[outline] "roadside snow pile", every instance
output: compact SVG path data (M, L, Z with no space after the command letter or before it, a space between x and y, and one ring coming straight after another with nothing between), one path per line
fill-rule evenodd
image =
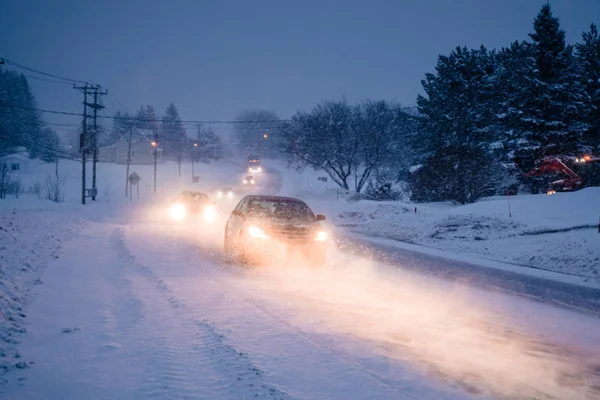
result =
M51 204L43 209L6 208L5 203L0 211L0 374L14 367L21 368L27 367L14 348L19 341L17 337L25 331L24 326L25 312L28 294L31 287L43 283L40 279L42 268L46 266L49 260L59 257L61 245L77 230L84 226L84 219L75 212L72 207L68 208Z
M587 188L573 193L559 193L551 196L543 195L526 195L510 197L511 217L508 212L508 201L506 197L495 197L470 205L456 206L449 203L415 204L396 202L378 202L362 201L354 203L336 202L336 212L333 216L335 224L355 232L372 236L383 237L460 253L474 254L495 260L519 264L537 268L583 276L600 280L600 234L596 231L600 213L600 188Z

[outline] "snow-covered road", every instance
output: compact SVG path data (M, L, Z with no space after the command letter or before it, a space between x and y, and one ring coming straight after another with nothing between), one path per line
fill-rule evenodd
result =
M163 219L164 203L103 203L86 208L90 222L69 241L67 233L58 236L49 228L67 217L68 209L51 211L49 222L32 227L19 223L38 211L5 214L16 231L39 233L34 244L46 235L61 239L62 250L25 246L22 258L10 258L11 265L29 262L37 275L44 263L30 262L29 252L52 259L35 282L26 308L20 297L12 312L19 316L8 329L7 346L0 354L10 372L0 377L1 399L242 399L246 398L321 399L483 399L487 398L534 399L596 399L600 397L600 325L597 289L565 285L411 252L373 239L332 250L326 268L314 269L301 265L278 265L274 267L243 267L222 256L223 221L237 200L219 206L220 218L212 225L178 224ZM212 171L225 170L221 176L206 174L206 192L228 185L247 192L280 193L286 181L277 170L268 169L253 190L236 184L243 171L240 166L221 165ZM563 308L539 300L560 298L576 307ZM83 208L69 218L76 221L84 216ZM15 281L15 294L28 285ZM182 190L174 179L171 190ZM591 312L578 312L577 307Z
M151 208L124 209L118 217L92 223L65 245L62 256L47 268L28 311L28 333L22 336L21 357L29 367L10 372L2 398L17 399L175 399L293 398L304 399L406 399L521 398L594 399L600 395L598 355L600 319L525 299L478 289L464 284L411 274L354 255L334 251L327 269L317 271L300 266L245 268L225 260L221 253L222 227L178 226L159 220Z

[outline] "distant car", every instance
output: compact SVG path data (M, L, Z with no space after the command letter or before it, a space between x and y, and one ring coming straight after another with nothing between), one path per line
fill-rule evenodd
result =
M248 167L248 172L251 173L261 173L262 171L262 167L260 166L252 166L252 165Z
M255 181L254 177L255 176L249 175L244 178L243 183L246 185L255 185Z
M220 199L231 199L234 197L234 193L232 188L221 188L223 189L219 189L217 193L217 197Z
M325 263L328 235L325 229L321 226L320 222L325 220L325 216L320 214L315 215L305 202L298 199L280 196L248 195L242 199L231 213L226 225L224 235L224 247L226 253L239 256L242 260L251 261L258 261L269 257L275 249L283 247L285 254L300 253L314 264L321 265Z
M203 220L207 222L214 222L216 215L216 211L214 206L207 194L201 192L191 191L184 191L171 201L169 212L170 215L173 220L180 221L185 220L191 217L202 217Z

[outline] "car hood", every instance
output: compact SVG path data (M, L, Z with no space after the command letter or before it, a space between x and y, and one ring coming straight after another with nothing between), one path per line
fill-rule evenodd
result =
M293 219L264 218L248 218L245 224L251 225L255 225L263 229L275 228L280 227L291 227L309 229L318 229L321 225L316 221L305 221Z

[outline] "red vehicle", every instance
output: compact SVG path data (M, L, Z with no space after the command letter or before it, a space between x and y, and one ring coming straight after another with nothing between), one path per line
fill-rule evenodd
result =
M542 176L553 177L562 177L551 182L547 193L552 193L558 191L574 191L582 188L584 183L582 177L565 164L565 162L558 157L550 157L552 158L547 158L540 164L523 175L527 177L538 177ZM589 155L584 155L586 156L575 158L575 164L590 164L600 161L600 158Z

